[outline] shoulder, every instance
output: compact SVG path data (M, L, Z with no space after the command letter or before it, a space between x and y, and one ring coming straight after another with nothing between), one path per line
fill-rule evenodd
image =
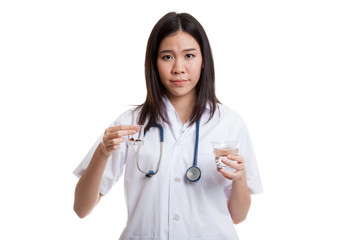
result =
M223 104L217 104L217 110L219 113L220 122L221 121L223 121L236 124L240 126L244 126L245 124L245 122L243 118L239 114ZM218 114L217 112L214 114Z
M138 115L140 111L141 110L137 108L139 107L132 107L132 108L120 114L113 123L113 125L117 126L120 125L125 125L136 124L136 120Z

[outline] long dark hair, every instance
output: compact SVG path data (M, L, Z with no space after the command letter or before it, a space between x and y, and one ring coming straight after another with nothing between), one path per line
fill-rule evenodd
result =
M189 34L196 39L201 49L203 64L199 80L196 86L196 102L190 118L190 126L199 120L206 109L206 104L209 103L210 109L210 120L216 111L216 103L220 103L215 94L215 77L214 64L210 44L206 34L200 23L192 16L186 13L180 13L170 12L163 16L154 27L149 37L147 45L145 61L145 75L147 91L147 96L145 102L137 108L140 112L137 120L139 124L144 124L148 118L148 122L145 127L145 131L149 129L151 124L160 120L169 123L166 112L165 104L163 100L166 90L160 80L157 65L157 61L159 46L163 39L172 34L179 31L183 31Z

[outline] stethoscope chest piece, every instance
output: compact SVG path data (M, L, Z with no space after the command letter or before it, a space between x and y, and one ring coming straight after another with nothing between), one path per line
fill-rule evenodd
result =
M197 166L193 166L191 167L187 170L185 175L187 179L191 182L195 182L199 180L201 176L201 171Z

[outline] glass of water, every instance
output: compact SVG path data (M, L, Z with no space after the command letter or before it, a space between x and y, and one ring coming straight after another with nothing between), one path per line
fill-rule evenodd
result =
M222 142L212 142L213 148L214 149L215 161L217 168L217 170L223 169L230 172L235 172L236 170L228 166L223 163L222 162L223 159L228 160L233 162L237 162L238 161L233 161L227 158L228 155L238 155L239 147L240 142L236 141L226 141Z

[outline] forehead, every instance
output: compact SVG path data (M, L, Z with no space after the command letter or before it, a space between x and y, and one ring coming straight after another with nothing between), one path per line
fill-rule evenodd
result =
M161 42L159 47L159 51L166 49L175 50L180 49L178 50L189 48L194 48L199 50L200 48L199 44L198 43L194 37L187 33L182 31L178 31L178 32L172 34L164 38Z

